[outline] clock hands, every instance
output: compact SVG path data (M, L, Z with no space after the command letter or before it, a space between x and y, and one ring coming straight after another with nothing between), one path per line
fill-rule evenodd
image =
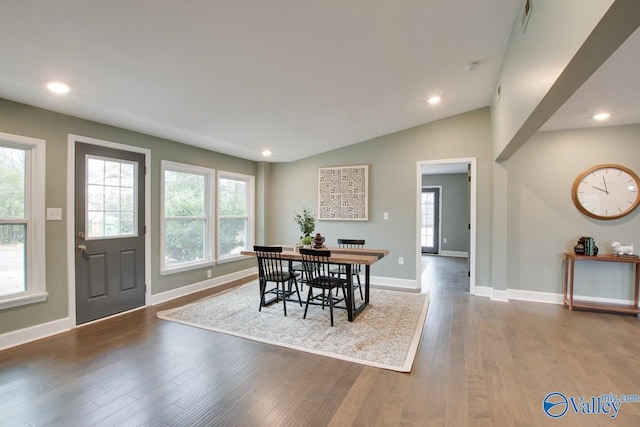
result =
M607 190L594 186L591 187L597 190L601 191L607 194L608 196L609 192Z
M603 174L602 178L604 186L604 189L596 186L592 184L592 188L603 192L609 195L608 187L604 176Z

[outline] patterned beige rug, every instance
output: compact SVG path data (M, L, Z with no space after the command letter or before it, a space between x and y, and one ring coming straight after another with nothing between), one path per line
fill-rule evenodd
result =
M295 302L287 302L287 318L283 314L282 302L268 306L258 311L259 293L256 281L185 306L157 313L159 318L261 342L381 368L403 372L410 372L420 339L428 308L428 296L423 294L371 289L369 306L352 322L348 322L345 309L334 309L334 327L330 327L329 310L318 306L310 305L306 319L303 319L304 303L302 308Z

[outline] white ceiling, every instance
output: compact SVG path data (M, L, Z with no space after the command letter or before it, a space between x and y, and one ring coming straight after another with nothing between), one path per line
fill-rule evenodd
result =
M155 0L65 1L0 0L0 97L253 160L264 160L260 154L265 148L274 152L269 161L291 161L489 105L520 0L323 0L199 0L164 2ZM591 92L603 88L597 79L590 81L545 126L545 130L580 126L573 117L590 117ZM621 91L630 105L636 105L639 67L634 55L628 77L636 85ZM59 97L46 91L45 82L62 79L72 87L71 93ZM440 106L429 106L424 101L434 93L443 96ZM627 59L640 49L638 41L619 55ZM478 61L478 71L465 71L465 64Z
M608 59L540 129L543 131L586 128L600 126L609 126L640 123L640 30L638 28ZM598 121L593 119L594 114L605 112L612 114L606 121Z
M274 152L269 161L295 160L488 105L520 0L320 0L192 0L188 1L126 0L94 1L79 0L31 1L0 0L0 97L254 160L261 160L263 148ZM73 90L65 96L55 96L44 89L45 82L63 79ZM440 106L429 106L424 100L435 93L443 97ZM465 72L465 64L478 61L478 71Z

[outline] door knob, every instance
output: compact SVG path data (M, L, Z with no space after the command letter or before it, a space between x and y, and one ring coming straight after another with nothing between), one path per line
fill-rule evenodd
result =
M86 245L82 244L79 244L77 247L78 252L85 253L87 249Z

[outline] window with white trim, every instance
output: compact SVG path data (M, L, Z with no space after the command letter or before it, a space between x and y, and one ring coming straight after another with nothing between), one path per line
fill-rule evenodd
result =
M223 260L238 257L243 250L248 250L253 247L254 239L254 200L255 180L253 176L239 174L228 172L218 171L218 259Z
M0 308L6 308L43 301L47 298L45 278L45 221L44 217L45 183L45 141L11 134L0 133Z
M161 188L162 199L161 204L161 273L165 274L192 269L212 263L214 259L212 244L214 240L214 211L213 207L215 170L211 169L167 161L161 161L161 168L162 173Z

